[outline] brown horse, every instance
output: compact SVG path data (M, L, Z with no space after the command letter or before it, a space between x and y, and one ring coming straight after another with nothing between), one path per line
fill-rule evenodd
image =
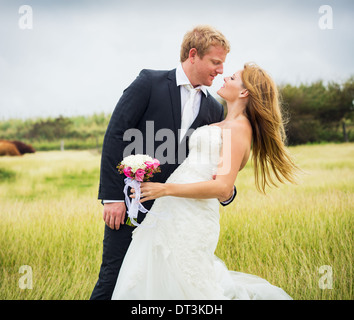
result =
M35 149L30 145L17 140L10 140L12 141L6 140L0 140L0 143L4 143L8 145L1 148L5 150L1 152L0 155L6 155L3 153L11 153L11 155L19 155L17 154L12 154L15 153L12 147L7 144L11 144L15 146L20 154L21 155L25 154L26 153L34 153L35 151ZM11 152L10 150L11 148Z
M16 145L8 141L0 141L0 156L8 155L11 156L18 156L22 155L17 148Z
M23 142L15 140L11 140L13 141L8 141L14 144L17 148L21 154L30 153L35 153L35 150L31 145L23 143Z

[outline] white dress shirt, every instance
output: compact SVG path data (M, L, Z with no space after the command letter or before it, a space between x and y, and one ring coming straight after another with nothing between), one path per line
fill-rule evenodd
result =
M183 87L186 85L191 85L191 84L182 67L182 64L179 64L176 69L176 80L177 86L181 87L180 88L181 100L181 114L183 114L183 110L186 103L189 98L190 93L187 88ZM207 97L207 90L205 86L199 86L194 88L195 89L200 89L200 91L196 94L193 105L193 111L194 121L197 116L199 112L200 108L202 93Z

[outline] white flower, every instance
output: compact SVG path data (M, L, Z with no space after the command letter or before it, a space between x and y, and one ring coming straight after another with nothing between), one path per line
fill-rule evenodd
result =
M131 167L132 168L132 172L134 173L139 169L143 169L144 171L146 167L145 162L148 161L153 161L153 158L149 157L151 156L140 154L135 154L137 155L132 155L125 157L121 163L122 164L127 167Z

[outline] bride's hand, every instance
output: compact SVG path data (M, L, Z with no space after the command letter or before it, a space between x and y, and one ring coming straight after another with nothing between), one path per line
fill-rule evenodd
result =
M140 197L140 202L143 203L143 202L159 198L167 195L166 190L167 189L166 184L162 183L152 182L142 182L140 188L140 192L141 190ZM135 198L135 191L132 187L131 191L132 193L130 196L131 198Z

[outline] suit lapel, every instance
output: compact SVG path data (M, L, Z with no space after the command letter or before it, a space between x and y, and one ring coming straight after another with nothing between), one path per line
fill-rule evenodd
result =
M207 120L208 110L208 105L209 101L208 97L204 97L206 96L202 93L200 108L199 112L196 118L192 124L190 128L195 129L197 129L199 126L204 125ZM208 94L209 96L209 93Z
M171 101L172 110L174 125L175 126L174 130L177 136L178 130L179 128L180 130L181 120L181 103L180 88L177 86L176 81L176 69L169 71L168 77L169 81L168 83Z
M177 85L176 80L176 69L174 69L169 72L168 77L168 83L171 101L172 110L174 125L174 130L176 139L176 143L179 144L178 135L178 131L181 126L181 98L180 89ZM208 98L210 94L209 91L207 98L203 93L202 95L200 109L198 114L196 118L192 124L190 128L192 129L196 129L200 126L206 124L208 117L208 110L209 100ZM185 140L186 138L182 139Z

